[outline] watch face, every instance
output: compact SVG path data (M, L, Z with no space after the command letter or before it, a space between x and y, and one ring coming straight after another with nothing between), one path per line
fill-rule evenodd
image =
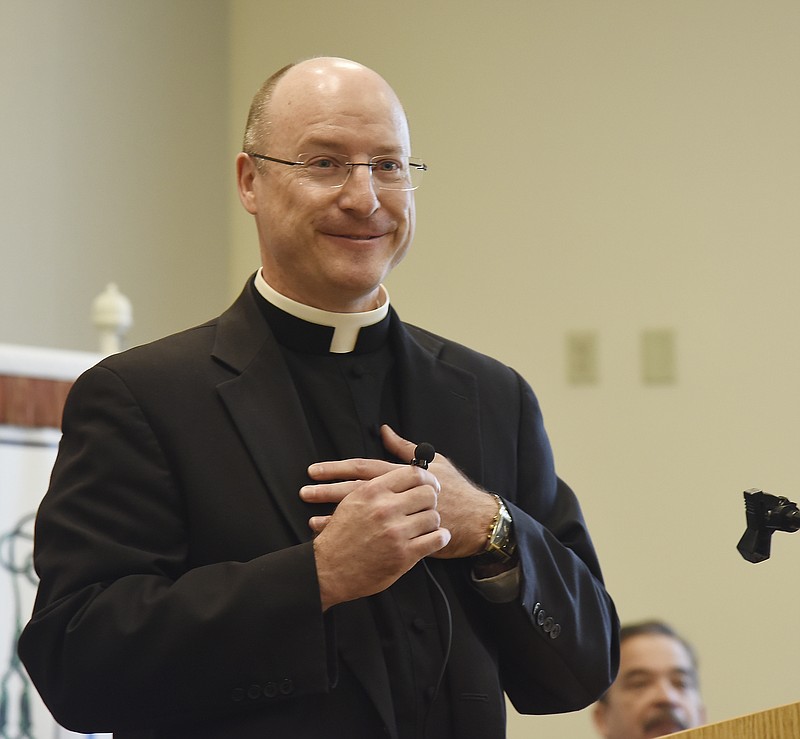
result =
M499 563L505 563L511 558L516 548L513 536L513 529L511 516L502 499L497 494L492 494L498 505L498 510L491 524L490 532L488 532L486 548L483 552L473 556L482 564Z
M512 531L512 520L505 505L501 500L498 519L491 536L490 541L490 547L498 551L506 559L511 557L515 548Z

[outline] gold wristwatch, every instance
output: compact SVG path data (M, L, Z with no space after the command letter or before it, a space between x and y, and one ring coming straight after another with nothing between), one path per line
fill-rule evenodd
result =
M513 522L509 511L502 499L497 494L492 494L498 505L498 509L493 520L490 525L487 534L487 542L485 550L473 557L475 564L482 565L486 564L505 563L512 559L516 549L516 542L513 530Z

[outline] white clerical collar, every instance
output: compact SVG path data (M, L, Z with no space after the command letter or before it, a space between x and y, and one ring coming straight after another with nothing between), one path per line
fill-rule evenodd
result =
M384 286L380 285L380 295L381 305L377 308L366 312L348 313L331 312L300 303L279 293L267 283L259 268L255 277L255 286L259 293L270 303L287 313L302 320L319 325L330 327L334 329L329 351L333 353L348 353L353 351L356 345L360 329L378 323L384 319L388 313L390 300L388 292Z

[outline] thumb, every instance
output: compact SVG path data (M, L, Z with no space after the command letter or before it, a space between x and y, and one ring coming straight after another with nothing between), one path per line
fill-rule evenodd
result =
M398 435L389 425L385 424L380 427L381 438L385 448L392 454L399 459L409 464L414 457L416 445L412 442Z

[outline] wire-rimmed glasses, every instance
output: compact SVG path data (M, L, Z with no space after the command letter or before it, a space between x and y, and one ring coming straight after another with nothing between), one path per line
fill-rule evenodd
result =
M362 166L368 167L374 184L378 189L387 190L411 191L418 189L427 166L422 161L408 156L392 156L384 155L376 156L365 162L352 162L346 155L329 153L313 154L301 154L296 161L286 160L252 152L244 152L249 156L256 159L296 167L299 174L299 181L310 186L328 188L340 188L345 184L353 167Z

